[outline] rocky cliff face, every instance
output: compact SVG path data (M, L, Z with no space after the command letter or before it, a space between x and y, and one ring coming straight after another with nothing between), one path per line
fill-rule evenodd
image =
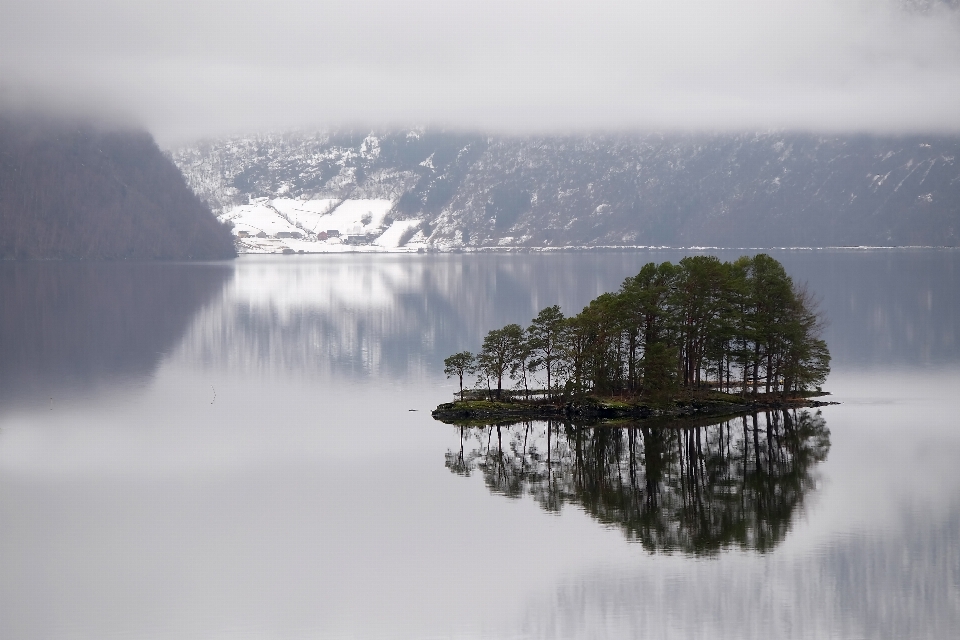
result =
M751 247L869 245L959 245L960 236L960 137L913 137L823 136L781 133L730 135L636 135L555 138L500 138L426 131L379 133L294 134L223 140L176 151L172 156L194 190L221 213L254 197L345 198L390 198L394 203L391 219L420 219L429 242L437 247L653 245Z
M236 256L230 230L217 222L207 205L189 190L177 168L145 132L108 130L88 124L33 116L0 114L0 259L212 259Z

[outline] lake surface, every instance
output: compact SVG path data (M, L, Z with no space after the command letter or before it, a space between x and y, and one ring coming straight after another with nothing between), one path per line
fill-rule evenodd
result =
M452 398L457 382L442 377L442 358L462 349L477 350L485 332L511 322L527 324L540 308L557 303L571 314L651 261L678 260L683 252L245 257L227 264L0 264L0 638L49 638L953 638L960 621L960 252L931 250L769 251L822 297L834 370L825 386L841 404L802 414L759 416L757 433L781 443L753 450L753 418L660 436L635 431L568 431L548 423L465 430L431 420L429 409ZM767 484L752 484L751 468L778 463L779 475ZM648 481L661 487L657 504L642 503ZM700 494L710 498L693 512L682 501ZM746 252L718 251L724 260Z

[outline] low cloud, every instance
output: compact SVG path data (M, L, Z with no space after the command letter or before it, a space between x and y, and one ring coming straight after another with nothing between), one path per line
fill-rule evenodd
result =
M685 130L788 129L898 133L917 131L959 133L960 125L960 13L953 1L769 0L648 0L640 3L479 0L443 1L334 0L320 4L296 0L251 4L146 0L142 2L41 0L25 6L4 7L0 36L0 72L6 101L40 97L49 106L123 114L150 128L166 144L225 133L287 127L426 125L520 133L547 133L629 129Z

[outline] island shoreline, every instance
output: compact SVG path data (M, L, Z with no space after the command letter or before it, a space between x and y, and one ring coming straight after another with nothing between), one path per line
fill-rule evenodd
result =
M646 403L588 396L574 400L542 401L519 399L483 400L469 399L440 404L430 413L434 419L449 424L478 424L513 423L531 420L561 420L596 425L636 422L658 423L663 422L692 423L704 419L719 419L767 411L822 407L841 403L816 399L831 394L824 392L802 396L763 398L739 398L695 397L679 398L665 405L657 406Z

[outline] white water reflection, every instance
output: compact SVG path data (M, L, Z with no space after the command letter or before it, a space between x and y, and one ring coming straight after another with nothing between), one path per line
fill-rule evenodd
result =
M817 467L817 487L796 513L782 542L769 553L729 550L708 559L649 552L575 507L549 514L530 498L511 499L490 493L480 477L460 478L444 468L444 454L459 444L457 429L431 420L428 409L449 398L455 386L439 372L442 358L461 348L476 349L486 330L513 321L527 323L541 307L556 303L573 312L650 260L679 259L677 253L449 256L339 256L242 259L209 278L211 265L161 265L152 277L120 264L115 274L66 275L74 265L46 265L48 284L31 289L1 264L0 526L0 638L633 637L948 637L960 619L960 436L955 428L960 380L955 252L777 253L792 275L823 295L836 371L826 385L844 404L822 409L832 435L829 457ZM168 284L153 304L137 285L152 279Z

